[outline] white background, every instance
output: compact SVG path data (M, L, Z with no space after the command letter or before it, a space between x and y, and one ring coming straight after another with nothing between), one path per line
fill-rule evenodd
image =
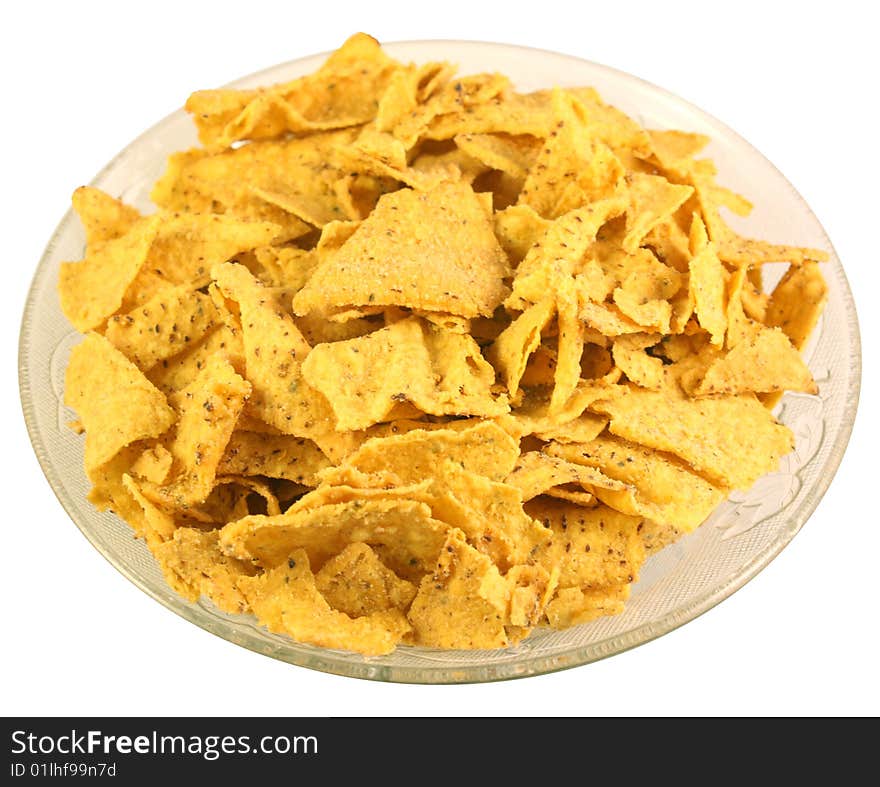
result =
M91 714L394 715L497 714L876 714L880 709L878 686L878 561L880 557L878 390L878 226L880 222L876 27L862 3L551 2L414 2L409 6L378 2L154 2L7 3L0 39L2 92L0 214L2 265L3 438L0 442L0 576L4 608L0 671L0 713L34 715ZM21 418L16 376L16 339L27 287L44 245L67 207L72 188L87 182L123 145L183 102L190 89L215 86L278 62L334 48L357 29L384 39L458 38L517 43L575 54L639 75L688 99L738 130L782 170L811 205L833 240L856 294L864 348L862 403L849 450L829 491L801 534L763 573L719 607L661 639L606 661L565 672L500 684L442 687L384 685L325 675L270 660L223 641L174 616L125 580L91 548L57 503L35 460Z

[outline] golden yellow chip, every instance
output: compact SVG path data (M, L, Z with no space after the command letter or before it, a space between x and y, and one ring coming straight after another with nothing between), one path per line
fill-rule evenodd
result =
M628 380L643 388L658 389L664 384L665 380L664 366L662 360L649 354L646 350L657 344L660 340L660 336L649 334L631 334L617 337L614 342L612 352L615 365L625 374Z
M331 132L306 139L290 139L254 143L212 155L196 150L174 156L169 161L168 169L150 194L154 202L165 210L204 213L218 213L248 221L269 221L276 225L276 239L287 241L302 237L314 226L322 226L335 220L360 219L360 214L352 203L350 184L347 190L345 162L339 157L339 150L353 139L353 131Z
M488 649L508 646L509 641L505 628L511 588L489 558L469 546L460 531L452 531L443 546L434 572L423 578L408 614L408 619L412 625L415 643L429 647L468 649Z
M622 212L625 206L621 200L611 199L593 203L565 214L549 225L540 240L533 245L517 269L512 293L505 303L508 308L523 310L530 304L537 303L546 297L548 292L554 292L563 287L568 286L583 256L592 245L599 228L612 217Z
M562 411L576 390L582 373L581 363L584 347L584 323L579 319L577 295L569 288L562 288L557 294L556 308L557 312L558 340L556 366L554 374L554 386L550 403L550 414L556 414Z
M555 218L567 211L589 202L612 197L624 174L623 167L609 147L592 133L586 119L588 115L582 104L567 92L556 90L552 96L553 128L528 174L519 199L521 204L528 204L546 218ZM568 186L573 187L576 197L573 204L566 199Z
M217 355L227 358L238 369L244 369L244 348L239 330L233 333L225 324L219 326L179 354L159 362L146 373L149 380L167 395L179 391L192 383L211 358Z
M697 399L676 396L667 389L656 391L621 386L614 396L591 404L593 409L610 417L609 431L625 439L677 455L710 479L730 488L747 488L760 476L775 469L780 458L793 449L793 435L788 428L776 422L752 395Z
M539 498L526 505L528 512L548 528L552 537L537 558L539 564L559 567L559 587L602 587L610 584L631 583L636 579L644 558L644 547L638 532L643 518L625 515L605 506L586 508L566 502Z
M606 418L589 412L585 412L580 415L562 424L545 428L536 429L533 434L542 441L573 442L588 442L598 436L605 428L608 422Z
M260 278L269 286L283 287L292 293L296 292L304 286L318 262L317 250L313 252L290 246L267 246L254 249L255 258L262 271ZM343 224L343 222L332 222L336 225ZM344 222L347 226L350 222ZM325 229L332 225L328 224Z
M505 134L463 134L455 137L455 143L460 149L481 161L489 168L505 172L514 177L523 180L534 163L540 148L540 139L527 135L513 136Z
M311 352L303 365L303 376L307 383L326 397L333 409L340 430L359 430L390 418L396 406L411 401L420 411L438 415L448 414L492 416L508 411L506 402L494 398L491 392L495 371L483 358L476 343L470 336L423 324L418 319L406 319L363 337L318 346ZM374 374L379 367L384 370L381 376Z
M445 539L448 526L432 518L430 509L423 503L413 501L380 499L374 500L356 500L346 503L327 505L274 517L252 516L227 524L221 531L220 543L226 553L247 560L257 560L265 567L273 567L283 562L293 549L304 549L317 566L352 543L363 542L375 547L386 565L398 575L408 579L419 577L429 570Z
M66 262L61 264L58 287L61 307L66 317L79 331L84 332L99 328L108 317L120 309L126 293L146 261L159 227L159 220L155 217L149 217L136 222L125 234L101 244L95 249L91 249L82 262Z
M701 524L728 491L722 487L712 484L670 455L611 436L601 436L588 443L578 444L552 444L545 449L551 455L572 463L583 464L597 469L605 475L622 483L626 487L615 489L599 485L593 487L594 493L607 505L625 514L644 517L663 525L670 525L683 532L690 532Z
M360 617L377 612L393 609L406 610L416 594L416 586L398 577L384 566L369 546L363 543L353 543L325 563L315 576L316 587L332 607L352 617Z
M256 571L249 563L231 558L223 554L218 547L218 535L216 531L203 531L192 528L179 528L174 533L173 537L155 548L154 553L170 585L185 598L193 602L203 595L211 599L220 610L234 614L246 611L248 604L236 585L240 579L252 576Z
M143 305L160 292L181 285L188 285L192 290L209 283L211 266L233 258L237 253L270 243L277 233L278 226L270 222L250 222L213 214L174 214L161 218L146 259L126 291L123 307L127 311Z
M155 498L168 505L183 508L205 500L213 487L218 467L237 420L251 391L251 385L237 374L229 362L218 358L213 358L188 387L173 396L171 401L177 411L177 424L175 434L168 447L173 457L172 472L166 484L155 489Z
M188 285L182 285L159 293L141 306L126 314L113 316L108 321L105 333L106 338L127 356L143 371L148 371L161 361L181 353L216 327L221 318L211 299L198 291L192 291Z
M774 289L767 306L766 321L768 326L781 328L789 338L796 349L802 350L815 326L827 300L827 286L817 263L808 262L800 266L792 265Z
M716 244L719 257L725 262L739 266L746 266L760 263L786 261L797 264L813 261L824 261L828 259L828 253L814 249L775 244L765 241L742 237L729 228L720 215L719 206L729 207L731 192L720 189L703 177L696 177L693 182L710 239Z
M507 479L506 483L520 490L523 501L528 501L554 487L567 484L576 483L588 488L598 487L621 491L625 485L606 476L593 468L581 464L571 463L556 457L538 451L530 451L520 455L517 465Z
M555 309L555 301L551 298L547 298L528 308L520 315L498 336L493 345L489 357L495 366L501 373L511 397L516 395L529 358L541 342L541 335L551 320Z
M679 207L687 201L694 191L692 187L673 184L667 181L664 177L639 173L634 173L627 177L628 193L630 203L627 211L626 232L622 246L625 251L632 253L636 251L644 238L656 225L672 216Z
M725 355L712 363L693 393L698 396L713 394L734 394L750 392L772 392L788 390L816 394L818 389L812 376L799 353L780 328L762 328L753 338L740 342Z
M159 437L173 425L175 416L164 395L147 380L137 367L102 337L91 334L71 352L65 379L65 404L76 410L85 431L85 467L88 472L108 462L125 447L139 440Z
M711 335L712 343L719 347L724 341L724 337L727 326L725 290L727 274L713 247L708 241L702 219L695 214L691 230L691 247L692 257L689 264L689 285L694 304L694 311L701 327Z
M317 473L330 466L330 462L316 444L308 439L286 435L275 435L236 430L230 437L217 471L220 475L265 476L271 478L282 478L308 486L317 486Z
M498 103L510 88L509 80L504 75L489 73L465 76L449 81L438 89L414 111L404 118L394 127L393 132L409 149L421 138L434 139L450 139L460 132L479 131L480 120L487 115L504 115L496 111ZM519 133L516 129L510 133Z
M360 33L351 37L313 74L265 89L251 90L204 90L191 95L185 106L198 127L200 140L207 147L227 147L241 139L264 139L279 136L285 133L344 127L367 122L375 116L379 101L394 73L400 66L385 54L373 37Z
M412 65L398 69L391 74L388 84L379 102L375 120L378 131L392 131L409 116L420 107L421 103L432 97L455 72L448 63L428 63L420 66Z
M630 594L630 585L623 583L596 589L571 587L560 590L556 596L547 606L546 613L548 621L553 628L562 629L592 621L600 617L620 614L624 609L624 604Z
M460 315L466 317L489 316L508 293L502 281L507 272L507 261L494 235L491 222L473 191L466 184L444 183L429 192L419 192L403 189L380 199L375 209L337 253L320 264L307 284L294 298L294 309L298 314L347 306L396 305Z
M494 230L499 242L513 265L518 265L532 247L544 234L552 223L544 219L528 205L513 205L494 213Z
M462 430L441 429L428 431L420 429L403 434L369 440L345 460L349 465L366 473L384 471L395 473L403 483L412 483L433 476L437 456L453 461L469 472L500 482L512 471L519 453L519 446L502 428L491 422L480 422Z
M88 250L94 250L105 242L118 238L126 234L142 216L138 211L98 189L87 185L77 189L72 196L72 206L82 222L86 235L86 242Z
M283 307L242 265L226 264L214 269L215 280L226 297L236 302L241 312L241 332L244 344L247 376L254 388L249 404L251 411L283 433L315 439L333 430L335 422L330 406L320 393L310 387L301 374L301 365L311 350L290 316Z
M547 604L555 592L559 582L559 571L555 567L549 571L539 565L517 565L504 576L510 587L510 597L508 615L511 626L529 628L538 624L542 618ZM508 637L514 639L513 633L508 626Z
M656 130L652 129L647 132L649 136L652 153L659 163L666 169L673 169L682 162L685 162L701 151L710 142L709 138L704 135L674 130Z
M131 466L130 470L133 475L156 484L161 484L165 482L171 469L173 461L173 454L163 445L159 443L143 452Z
M415 319L401 321L363 337L318 346L309 354L303 366L304 381L312 388L324 395L332 408L339 428L345 430L363 429L387 419L397 403L419 400L429 382L431 363L420 325ZM378 368L384 370L380 376L375 373Z
M380 655L392 651L410 629L405 617L398 609L385 610L354 618L331 608L319 591L310 568L308 555L302 550L294 550L287 559L271 570L258 576L241 579L238 586L259 621L273 632L287 634L299 641L330 648L339 648L369 655Z

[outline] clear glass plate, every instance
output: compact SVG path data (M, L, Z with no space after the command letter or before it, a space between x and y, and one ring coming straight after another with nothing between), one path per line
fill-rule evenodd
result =
M81 258L85 240L77 218L68 212L51 239L38 268L25 307L20 342L20 384L25 417L36 454L51 485L67 512L97 550L131 581L169 609L210 632L255 651L294 664L343 675L379 680L422 683L489 681L545 673L598 660L653 639L697 617L744 585L775 557L803 525L826 490L842 458L854 420L860 381L860 347L854 303L842 268L821 225L801 197L775 167L732 130L690 104L649 83L601 65L551 52L491 43L434 41L389 44L388 53L404 61L451 60L465 73L496 70L509 75L521 91L558 86L593 85L606 100L650 127L682 129L707 134L713 140L707 152L719 168L719 182L751 198L757 205L749 219L729 218L736 231L771 240L828 249L832 260L823 268L829 284L829 303L805 354L821 390L818 396L787 394L779 406L780 418L797 434L796 451L784 458L779 469L721 505L700 529L649 559L624 613L563 631L537 630L528 640L509 650L453 652L403 646L391 655L371 658L297 643L259 628L252 617L222 614L208 602L188 603L169 589L147 548L116 515L96 512L85 499L89 486L83 471L82 440L65 426L75 416L63 406L63 378L69 351L80 339L60 312L56 286L60 261ZM92 183L144 210L150 210L149 187L163 171L167 155L197 143L189 117L181 109L161 121L114 158ZM234 87L254 87L293 78L316 69L327 55L316 55L271 68L235 82Z

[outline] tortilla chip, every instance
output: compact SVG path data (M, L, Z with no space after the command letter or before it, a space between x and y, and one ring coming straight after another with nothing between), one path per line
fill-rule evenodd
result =
M310 348L290 316L271 294L242 265L226 264L214 269L212 273L221 291L229 298L237 303L241 313L242 334L246 359L246 375L254 387L248 408L256 415L285 434L316 439L334 430L335 420L330 406L320 393L311 387L302 376L301 365L310 352Z
M780 328L761 328L753 338L740 342L727 353L710 365L702 380L695 388L694 395L701 396L711 394L736 394L750 392L760 392L765 393L788 390L814 394L818 393L818 388L800 354Z
M398 577L384 566L369 546L363 543L352 543L337 555L326 562L315 576L315 583L318 590L332 607L352 617L359 617L393 609L406 610L416 594L416 586Z
M116 239L128 233L141 217L140 212L96 188L89 186L84 186L77 189L72 196L72 207L79 217L85 231L87 249L92 251L108 241Z
M329 401L340 429L347 430L362 429L386 419L397 402L419 400L429 383L430 359L419 322L413 319L401 321L366 336L345 341L319 345L308 355L303 366L304 379L313 389L321 392ZM383 369L381 376L375 373L375 369Z
M516 395L529 358L541 342L541 334L546 328L552 318L555 308L555 301L551 296L526 309L496 339L490 350L489 357L493 364L500 372L512 397Z
M430 509L423 502L383 499L356 500L349 502L323 506L273 517L250 516L228 524L221 530L220 543L225 553L246 560L255 560L265 567L270 568L281 564L294 549L305 549L314 565L320 565L352 543L363 542L375 547L383 562L395 573L406 579L418 578L430 569L446 537L447 525L432 518Z
M448 82L441 87L426 101L398 123L393 130L394 135L403 141L408 149L412 147L421 139L450 139L460 132L474 130L471 126L487 113L492 114L502 95L507 93L510 83L506 76L495 73L486 73L464 76ZM498 131L510 131L507 127Z
M255 258L262 271L260 277L265 285L275 287L284 287L292 294L298 291L305 285L318 262L317 253L290 246L264 246L254 250Z
M559 573L556 569L549 571L538 565L521 565L513 567L504 577L510 587L510 596L508 616L511 626L531 628L539 623L543 616L547 604L554 594L558 585ZM512 633L508 627L508 636L512 638Z
M75 409L85 430L85 467L88 472L108 462L125 447L139 440L159 437L174 423L175 415L164 395L145 378L138 368L101 336L90 334L71 353L65 377L65 405Z
M694 191L691 186L672 184L663 177L638 173L632 173L626 177L630 204L627 213L626 234L622 244L625 251L634 253L645 237L656 225L672 216L679 207L687 201Z
M798 350L802 350L813 330L826 303L828 290L827 285L817 263L807 263L800 266L792 265L778 283L769 299L765 319L768 326L781 328L789 338L793 346Z
M494 230L500 244L512 264L517 265L526 255L535 243L542 237L552 223L543 218L528 205L513 205L494 213Z
M793 449L793 436L788 428L778 423L753 396L747 395L699 399L678 398L667 390L655 391L620 386L614 396L594 403L591 408L610 417L609 431L625 439L677 455L710 480L731 488L747 488L760 476L777 468L780 458ZM705 440L710 433L713 440Z
M505 629L510 593L510 587L489 559L468 545L460 531L452 531L443 546L433 574L424 577L408 614L408 620L412 623L415 643L423 646L462 649L488 649L508 646L508 638Z
M647 132L649 136L652 154L664 168L671 169L692 158L698 153L709 143L710 139L705 135L675 130L661 130L649 129Z
M505 303L506 308L523 310L530 304L536 303L547 297L547 293L571 286L569 282L586 251L593 243L600 226L623 210L624 204L618 199L599 201L567 213L549 225L541 240L533 245L517 269L512 293Z
M665 375L664 366L661 359L648 354L645 350L660 342L661 336L649 334L630 334L615 338L612 353L616 366L621 369L630 381L643 388L656 389L660 388L665 382Z
M399 64L384 54L375 39L361 32L349 38L315 73L273 87L254 90L204 90L191 94L185 105L198 128L200 141L208 148L225 148L242 139L265 139L279 136L287 132L294 133L356 125L367 122L375 116L379 102Z
M217 470L220 475L262 476L286 479L307 486L316 486L318 482L317 473L332 465L315 443L305 438L283 435L273 435L237 430L231 435Z
M646 327L634 321L612 305L586 301L582 301L579 310L579 316L589 328L593 329L608 337L615 337L630 333L643 333ZM640 304L627 300L627 296L620 290L619 297L628 303L632 308L636 308ZM659 317L651 316L646 319L652 322L662 318L661 314Z
M729 228L720 215L719 208L722 204L729 207L731 193L716 186L704 178L698 177L693 181L703 217L710 238L716 246L718 255L721 260L732 265L745 266L764 263L785 261L800 265L809 262L825 261L829 258L827 252L821 250L769 243L765 241L742 237Z
M558 340L557 361L554 376L554 386L550 403L550 414L561 412L576 390L581 374L581 361L584 345L584 326L578 315L578 298L572 291L562 290L557 293L556 305L557 309Z
M488 420L458 431L447 428L436 430L417 429L404 434L369 440L346 459L347 464L365 473L384 471L395 473L403 483L413 483L433 475L437 456L457 463L466 471L485 476L491 480L502 481L512 470L519 454L519 446L504 430Z
M547 606L546 613L548 621L553 628L562 629L592 621L600 617L620 614L624 609L624 604L630 594L630 586L625 583L596 589L588 588L566 588L559 591L556 596Z
M343 306L397 305L470 317L490 316L507 294L502 281L507 272L506 259L492 231L491 223L477 198L466 184L442 183L430 192L418 192L405 189L381 197L376 208L338 252L318 266L307 285L294 297L293 306L297 314Z
M241 338L240 332L233 333L226 325L220 325L194 344L190 343L183 352L159 362L146 373L149 380L167 396L190 385L212 357L218 355L229 359L235 368L244 369L244 348Z
M529 172L519 198L520 204L528 204L546 218L555 218L565 212L591 202L611 197L624 173L622 166L610 148L590 132L582 104L565 91L555 90L552 95L553 128ZM559 210L568 185L573 186L579 196L573 204L565 204L565 209Z
M489 389L494 382L494 370L482 357L476 344L469 336L422 324L416 318L400 321L364 337L317 346L303 364L303 376L311 386L325 395L333 408L340 429L349 430L363 429L388 418L395 406L406 401L414 403L421 411L439 415L494 415L507 411L507 404L493 398ZM382 376L374 374L377 367L384 370Z
M125 234L105 242L94 249L90 248L85 259L80 262L63 262L60 267L58 288L62 311L74 327L81 332L87 332L101 327L108 317L120 309L127 291L146 261L160 224L160 218L152 216L135 222Z
M531 136L513 136L505 134L463 134L455 137L455 143L462 150L485 164L489 168L505 172L514 177L523 180L534 163L541 145L540 140Z
M540 498L526 504L527 511L550 531L551 539L536 558L539 565L559 567L559 587L603 587L609 585L631 583L637 579L639 570L645 558L643 544L638 532L643 518L622 514L606 506L586 508L568 503Z
M171 470L173 460L173 456L164 445L158 443L143 452L131 466L130 470L133 475L156 484L161 484L165 482Z
M707 481L674 457L609 435L599 437L588 443L580 444L552 444L545 449L551 455L572 463L590 466L627 487L615 489L601 486L593 486L594 493L607 505L625 514L647 518L653 522L674 527L679 532L690 532L701 524L727 493L727 489Z
M188 285L182 285L159 293L141 306L126 314L113 316L108 320L105 337L143 371L148 371L158 363L187 349L188 344L197 342L218 325L220 316L211 299L202 293L191 290Z
M210 269L214 264L224 262L239 253L268 243L277 235L278 226L269 222L247 222L221 215L185 214L161 215L160 223L144 264L127 290L123 306L128 311L143 305L159 293L179 285L187 285L194 289L208 283Z
M689 264L689 285L694 303L694 312L701 326L710 333L714 345L719 346L723 345L727 322L725 296L727 274L713 247L708 241L703 223L699 216L695 214L691 231L691 247L693 256Z
M215 357L206 366L196 379L184 390L173 395L171 401L179 415L174 436L169 445L169 449L174 459L169 482L147 495L169 506L185 508L205 500L213 488L218 466L245 402L251 391L251 385L237 374L227 360Z
M588 442L598 436L605 428L608 422L605 418L590 412L586 412L561 425L538 429L533 432L535 436L544 441L571 442Z
M191 528L177 528L172 538L155 548L154 554L162 569L167 582L177 593L194 603L204 594L220 609L231 614L241 613L247 610L248 604L237 585L238 581L255 573L255 569L247 563L224 555L218 547L218 535L216 531L203 531Z
M368 655L379 655L391 652L411 629L404 615L397 609L380 611L361 617L354 618L331 608L319 591L310 568L308 555L302 550L294 550L287 559L271 570L256 577L239 580L239 587L259 622L273 632L287 634L296 640L324 647L345 649Z
M235 149L212 155L198 149L170 156L167 171L150 192L152 200L165 210L195 213L218 213L246 221L268 221L276 225L275 240L279 242L301 238L314 227L340 219L359 219L362 215L352 206L352 193L340 190L339 184L345 173L337 151L354 137L352 132L344 131L316 135L307 139L290 139L252 143Z
M531 451L520 455L517 465L507 479L506 483L519 489L524 501L528 501L554 487L566 484L577 483L589 489L595 486L615 490L623 489L624 485L583 464L574 464L541 452Z

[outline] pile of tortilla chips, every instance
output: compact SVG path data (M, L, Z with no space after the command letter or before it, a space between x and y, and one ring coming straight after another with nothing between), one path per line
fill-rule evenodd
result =
M499 73L456 77L449 63L401 64L387 56L373 39L359 33L312 75L263 89L197 91L187 102L204 147L174 154L152 194L158 211L145 216L94 188L80 188L73 197L88 238L85 259L62 266L59 288L64 313L87 338L71 352L65 400L78 414L93 503L122 515L153 551L171 586L191 601L205 595L224 612L253 613L264 626L302 642L371 654L389 653L400 643L455 649L505 648L522 640L536 626L566 627L620 612L647 556L700 525L732 489L746 489L793 448L793 435L770 412L782 391L817 392L800 353L824 305L823 252L740 237L725 224L722 208L745 216L750 203L716 183L712 161L696 157L709 140L688 132L644 129L586 87L519 94ZM790 266L772 292L763 291L762 265L783 262Z

